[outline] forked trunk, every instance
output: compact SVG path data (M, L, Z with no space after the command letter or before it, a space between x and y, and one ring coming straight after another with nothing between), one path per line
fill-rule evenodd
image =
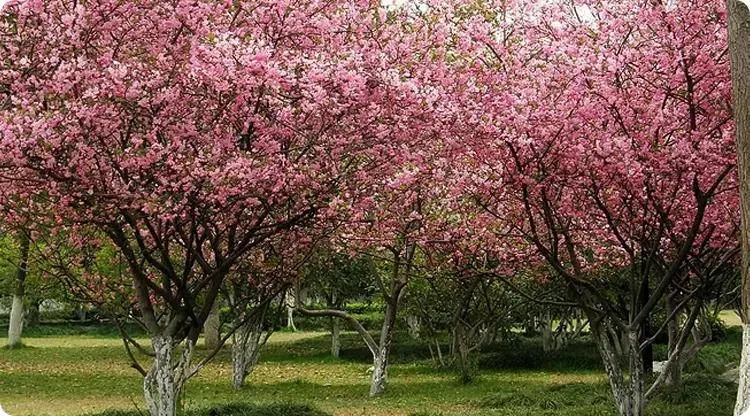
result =
M232 385L235 390L241 389L245 384L246 378L253 372L257 365L261 350L271 333L264 334L263 324L265 313L265 309L256 313L253 318L238 327L236 331L233 335L232 356Z
M144 396L151 416L176 416L180 397L187 378L195 343L191 341L186 342L181 351L177 350L175 343L171 337L156 335L151 338L155 356L152 365L144 379Z
M466 324L463 320L458 320L458 321L455 327L455 342L456 346L455 351L461 379L462 383L467 384L473 381L475 377L475 370L470 353L470 341L469 330Z
M592 325L592 332L596 339L597 346L601 355L614 400L619 416L643 416L645 404L644 385L644 375L641 351L638 347L639 331L627 331L628 340L629 376L626 380L620 358L615 346L619 340L611 338L609 334L613 332L603 328L599 325Z

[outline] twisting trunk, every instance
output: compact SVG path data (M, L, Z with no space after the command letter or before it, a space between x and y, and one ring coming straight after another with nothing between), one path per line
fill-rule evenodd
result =
M331 353L333 357L338 358L340 357L341 342L340 341L340 323L338 318L331 317Z
M152 344L155 356L152 365L144 379L144 396L151 416L176 416L181 394L188 375L195 344L191 341L186 341L181 351L177 349L174 341L171 337L155 334L152 338Z
M9 348L14 348L20 346L22 342L21 338L23 326L24 311L25 282L27 274L29 251L30 245L29 236L23 231L19 233L20 251L19 262L16 273L16 286L13 297L8 332L8 344Z
M220 339L221 327L220 317L221 303L219 298L217 297L204 324L204 344L207 349L212 350L218 347Z
M268 306L267 304L256 312L252 318L238 326L232 337L233 341L232 350L232 385L235 390L241 389L245 384L246 379L254 370L257 365L261 350L270 336L270 331L264 333L263 324Z
M750 11L745 3L738 0L727 0L729 50L732 81L732 102L737 146L740 187L740 200L742 229L741 233L742 253L742 311L743 333L742 354L739 371L739 385L734 415L743 416L750 408L750 50L747 46L750 42Z
M374 357L373 364L374 366L371 381L370 392L370 396L376 396L382 394L385 390L387 383L387 369L394 333L400 292L396 290L395 294L387 304L381 334L379 345L379 354Z

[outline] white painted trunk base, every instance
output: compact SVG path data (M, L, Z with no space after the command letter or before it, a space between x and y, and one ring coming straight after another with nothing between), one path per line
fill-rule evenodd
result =
M18 295L14 295L13 298L8 331L8 346L11 348L17 347L21 345L21 338L23 327L24 310L23 303L23 297Z
M736 403L734 411L734 416L750 416L750 324L742 324L743 333L742 342L741 359L739 369L739 383Z
M178 354L172 339L168 337L153 336L152 343L155 355L153 363L144 380L144 397L151 416L176 416L180 397L187 377L194 346L191 342L187 342L182 352Z
M387 384L387 361L381 358L374 359L373 373L372 371L370 394L371 397L378 396L384 392Z

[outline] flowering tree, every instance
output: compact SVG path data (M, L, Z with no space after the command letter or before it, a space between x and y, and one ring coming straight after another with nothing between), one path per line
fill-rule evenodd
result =
M722 7L714 2L683 2L668 4L623 2L586 3L553 2L504 8L487 23L489 30L473 21L473 37L487 47L486 70L479 71L489 92L482 96L492 115L487 117L483 145L474 147L477 159L486 162L487 179L475 181L474 192L479 205L533 247L555 273L567 283L571 295L588 316L593 335L601 353L619 412L623 415L642 415L646 399L663 379L646 391L644 386L642 353L654 339L644 333L649 316L666 294L687 277L696 282L695 296L714 283L699 268L698 255L705 246L718 252L721 265L732 264L736 258L736 231L732 217L737 201L732 189L736 186L729 114L726 104L728 93ZM699 306L693 306L681 336L683 342L691 330ZM629 366L622 368L622 356L628 356ZM669 360L678 359L680 346Z
M277 1L260 3L201 1L106 1L85 3L62 0L47 2L31 0L5 6L0 25L1 48L0 85L8 103L0 114L0 152L3 165L21 172L31 180L22 182L5 174L5 180L46 202L57 213L56 222L73 230L72 238L80 241L84 235L106 236L128 266L127 281L137 301L137 317L151 335L153 363L144 373L144 393L151 415L173 415L184 383L206 362L191 363L194 344L227 275L269 237L309 222L338 203L334 196L356 170L378 159L372 145L389 137L379 118L395 94L409 87L400 80L397 62L413 61L408 39L396 38L402 26L386 22L386 13L373 4L353 1Z

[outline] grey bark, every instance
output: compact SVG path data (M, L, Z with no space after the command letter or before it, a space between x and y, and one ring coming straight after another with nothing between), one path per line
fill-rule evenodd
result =
M674 360L673 362L669 363L664 370L667 374L664 381L666 388L672 390L680 386L681 378L681 374L682 366L678 360ZM666 329L668 341L667 350L671 353L677 349L678 341L678 329L679 325L678 321L679 317L677 315L670 319ZM673 307L672 297L670 293L666 298L665 303L666 312L671 314Z
M728 32L730 63L732 79L732 102L737 146L740 187L742 262L741 272L742 276L742 310L743 334L742 355L739 371L739 385L734 413L735 416L743 416L750 408L750 46L750 12L747 5L738 0L727 0Z
M219 299L218 296L211 308L210 312L205 321L203 330L204 332L204 345L207 349L212 350L218 347L220 341L221 329L220 313L221 307L220 297Z

